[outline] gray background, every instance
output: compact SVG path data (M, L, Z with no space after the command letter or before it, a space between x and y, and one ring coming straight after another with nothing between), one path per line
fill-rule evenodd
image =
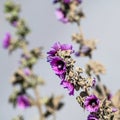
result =
M84 0L83 7L84 11L86 15L86 17L81 23L86 38L95 38L99 40L98 49L94 53L94 59L102 62L106 67L107 71L106 75L102 76L102 80L111 90L113 94L119 89L120 80L119 71L119 66L120 56L119 52L120 50L119 46L120 42L120 0ZM27 38L30 42L30 49L41 45L45 47L44 52L48 51L50 47L55 41L59 41L63 43L69 43L73 44L73 45L76 50L78 46L71 42L71 38L70 37L72 33L78 32L77 26L73 24L73 25L69 24L65 25L57 21L54 14L55 6L52 5L52 0L15 0L22 5L22 11L21 16L25 18L31 28L32 32ZM20 113L25 115L26 120L30 120L37 119L37 109L33 107L33 108L22 111L17 108L15 111L12 107L8 102L8 97L12 91L12 87L9 82L9 78L17 68L19 57L20 59L21 50L18 50L11 55L8 55L8 52L2 48L2 41L4 36L7 31L14 33L14 30L5 20L3 12L3 4L6 0L0 0L0 120L10 120L15 115ZM46 81L46 86L40 89L42 96L50 95L53 93L56 95L62 94L65 96L63 100L66 104L61 111L57 113L57 120L85 120L87 113L82 110L76 101L74 95L73 97L69 96L67 91L62 88L59 84L59 79L54 74L49 65L46 61L46 59L42 59L44 60L39 61L35 68L36 73L42 76ZM82 68L87 61L87 58L78 58L77 65L82 66ZM52 120L52 116L50 119Z

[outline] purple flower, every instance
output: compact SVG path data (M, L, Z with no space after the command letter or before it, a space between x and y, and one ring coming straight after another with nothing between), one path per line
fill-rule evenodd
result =
M92 82L92 87L95 87L96 83L95 77Z
M97 112L98 111L100 102L98 98L94 95L91 95L87 97L86 98L84 102L84 105L85 109L89 111L90 112Z
M74 85L72 84L68 81L63 80L61 83L61 84L63 87L68 89L69 93L69 95L74 95Z
M31 70L28 68L24 68L24 74L27 76L31 75Z
M17 97L17 104L19 108L23 109L27 108L31 106L29 99L26 95L21 95Z
M52 68L57 75L61 75L65 73L66 71L66 65L64 61L59 57L55 56L57 57L53 57L50 62Z
M80 56L80 52L78 51L79 52L75 52L75 56L78 57Z
M82 54L81 53L86 55L90 53L91 49L87 46L82 46L80 50L81 51L75 52L75 56L78 57Z
M13 21L12 24L14 27L17 27L18 23L18 21Z
M56 55L57 51L62 50L60 51L65 51L70 50L72 54L74 51L72 49L72 45L65 44L61 44L58 42L57 42L50 48L52 48L48 53L47 51L48 56L47 60L50 61L52 57L54 57Z
M107 98L109 100L111 100L112 96L112 94L110 93L108 93Z
M115 112L119 110L116 108L112 108L112 112Z
M63 13L63 9L62 11L60 8L56 10L55 13L56 16L58 20L64 23L68 23L69 21L64 12Z
M80 5L82 2L82 0L77 0L77 1Z
M11 36L10 33L6 33L5 37L3 41L3 46L4 48L8 48L10 45L11 40Z
M46 53L50 56L47 57L54 57L58 50L59 51L61 48L61 44L58 42L57 42L51 47L52 49L48 52Z
M89 114L88 118L86 119L89 120L99 120L96 114Z
M54 0L53 3L55 4L59 2L61 0Z
M67 4L71 2L71 0L63 0L65 4L66 2Z
M87 46L83 46L82 45L81 52L85 54L89 53L91 49Z

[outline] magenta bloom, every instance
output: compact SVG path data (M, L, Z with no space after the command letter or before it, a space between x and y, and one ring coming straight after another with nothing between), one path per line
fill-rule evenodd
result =
M70 3L72 1L70 0L63 0L65 4L66 3Z
M96 83L96 79L94 78L92 82L92 87L95 87Z
M77 0L77 2L81 4L82 2L82 0Z
M89 120L99 120L96 114L89 114L88 118L86 119Z
M112 108L112 112L115 112L119 110L116 108Z
M23 109L27 108L31 106L29 99L26 95L21 95L17 97L17 104L19 108Z
M98 98L94 95L91 95L87 97L86 98L84 102L84 105L85 109L89 111L90 112L97 112L98 111L100 102Z
M65 73L66 71L66 65L64 61L59 57L55 56L57 57L53 57L50 62L52 68L57 75L61 75Z
M57 51L61 50L62 51L70 50L72 54L74 52L72 48L72 45L65 44L61 44L58 42L56 42L51 48L51 49L48 53L47 51L48 57L48 61L50 61L51 57L54 57L56 55Z
M18 21L13 21L12 24L14 27L17 27L18 23Z
M26 76L30 76L31 74L31 70L28 68L24 68L24 73Z
M69 93L69 95L74 95L74 85L72 84L68 81L63 80L61 83L61 84L64 88L68 89Z
M4 48L8 48L10 45L11 40L11 36L10 33L6 33L5 37L3 41L3 46Z
M82 54L81 53L86 55L90 53L91 49L87 46L82 46L80 50L81 51L75 52L75 56L78 57Z
M61 0L54 0L53 3L55 4L59 2Z
M82 53L86 54L90 52L92 50L87 46L82 46L81 51Z
M64 23L68 23L69 21L64 12L63 12L60 8L55 11L56 18L60 21Z

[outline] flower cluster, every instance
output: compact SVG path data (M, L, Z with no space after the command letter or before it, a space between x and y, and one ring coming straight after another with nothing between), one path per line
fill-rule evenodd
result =
M54 0L53 2L54 4L59 3L60 5L60 7L56 9L55 14L58 20L64 23L75 22L76 22L78 25L80 20L84 15L82 11L83 10L78 9L78 6L83 2L80 0Z
M17 36L16 38L12 38L12 35L10 33L6 33L5 37L3 41L3 47L9 50L10 53L16 49L19 48L23 48L27 45L27 41L25 39L26 36L29 32L30 31L24 20L19 17L20 10L20 6L16 4L11 1L7 1L5 4L5 12L6 18L10 23L10 24L16 28L16 32Z
M82 77L81 73L83 73L83 70L80 68L75 69L74 66L75 61L69 55L69 60L62 56L61 55L61 49L60 52L58 52L54 55L60 58L59 59L63 60L63 65L64 63L65 67L62 67L64 72L65 73L59 76L59 77L63 79L64 77L65 81L63 82L64 81L60 82L64 85L64 87L69 89L69 87L66 87L66 81L68 81L73 84L73 86L76 91L81 90L79 96L76 97L77 100L81 107L90 112L90 113L88 116L87 120L114 120L112 119L118 120L119 116L119 110L116 114L117 109L115 108L119 108L118 105L115 105L115 101L117 100L113 100L110 92L107 88L106 86L101 84L100 75L100 74L104 74L106 70L102 64L96 61L92 60L91 60L86 64L85 73L90 78ZM59 3L60 3L60 8L57 9L55 13L56 13L56 15L57 19L64 23L72 22L76 22L78 26L79 28L80 26L79 21L81 20L79 19L85 15L81 12L79 15L77 9L78 7L81 3L81 1L75 0L54 0L54 4ZM72 40L79 44L79 50L74 54L78 57L86 56L92 59L92 54L95 49L96 49L96 45L97 41L93 39L88 40L84 38L84 37L81 30L80 33L74 34L72 36ZM89 90L91 89L89 88L94 88L94 91ZM51 66L53 68L54 65L52 63ZM90 77L94 76L95 78L93 79ZM56 71L56 69L52 69L54 70ZM119 104L119 102L116 103ZM97 85L96 83L97 81ZM112 103L111 101L112 99Z
M57 43L55 43L52 47L52 49L48 52L46 53L48 54L47 61L51 63L50 64L53 70L57 76L59 76L62 82L61 81L61 85L63 85L63 87L68 89L69 90L69 94L72 95L74 95L74 90L73 83L72 83L67 79L66 81L66 76L68 67L71 67L71 63L72 65L70 55L74 52L71 45L64 44L60 44L59 42ZM68 63L69 61L69 65Z
M49 52L47 52L48 55L47 60L50 64L52 69L55 73L61 80L61 84L63 87L68 89L70 95L74 95L74 89L78 91L80 88L83 89L88 95L88 90L90 87L94 87L95 85L95 81L96 83L95 79L82 77L81 73L84 71L80 68L78 67L75 68L75 61L71 56L72 53L74 53L74 50L73 50L71 45L64 44L60 44L59 42L54 44Z

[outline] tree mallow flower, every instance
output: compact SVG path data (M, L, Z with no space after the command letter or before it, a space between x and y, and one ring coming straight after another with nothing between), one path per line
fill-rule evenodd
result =
M59 57L55 56L57 57L53 57L50 62L51 66L53 70L57 75L61 75L65 73L66 71L66 65L64 61Z
M100 102L98 98L94 95L89 95L91 96L87 96L84 102L84 105L85 109L89 111L90 112L97 112L98 111Z

